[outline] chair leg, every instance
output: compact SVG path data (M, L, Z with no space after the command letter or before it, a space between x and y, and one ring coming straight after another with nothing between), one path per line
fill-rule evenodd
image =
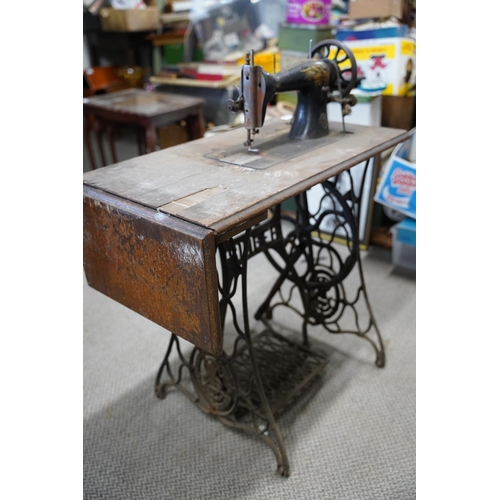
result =
M107 125L107 124L104 120L100 119L98 119L97 121L96 119L97 125L97 140L103 166L107 165L103 145L102 137Z
M116 130L116 126L114 124L110 124L109 126L108 139L109 141L112 158L113 163L117 163L118 162L115 145Z
M198 139L204 137L205 130L205 126L204 119L202 113L194 115L189 115L186 119L187 127L190 138L192 140Z
M137 141L139 153L139 155L143 155L146 154L145 137L145 132L144 128L140 127L137 127Z
M90 138L91 125L91 121L88 117L84 116L84 122L83 126L84 130L84 141L90 161L92 170L96 170L96 165L92 149L92 146Z
M146 129L145 135L146 143L146 152L149 153L156 151L156 148L158 143L158 139L156 131L154 127L154 126L149 125Z

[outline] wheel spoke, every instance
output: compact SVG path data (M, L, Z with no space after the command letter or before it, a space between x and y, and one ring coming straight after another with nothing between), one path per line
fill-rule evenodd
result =
M356 61L352 52L347 46L336 40L325 40L313 47L311 51L311 58L316 59L328 59L336 65L338 70L338 84L344 97L355 87L357 79L352 75L356 75L357 71ZM341 68L338 66L345 63L349 67ZM348 78L344 77L349 74Z

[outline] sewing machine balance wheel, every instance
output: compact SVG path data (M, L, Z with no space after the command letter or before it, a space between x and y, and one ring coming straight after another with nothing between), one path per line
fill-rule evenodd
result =
M339 71L338 78L338 89L331 89L341 91L342 97L346 97L357 84L357 67L356 60L352 52L347 46L336 40L330 39L321 42L312 47L310 57L314 59L328 59L334 62Z

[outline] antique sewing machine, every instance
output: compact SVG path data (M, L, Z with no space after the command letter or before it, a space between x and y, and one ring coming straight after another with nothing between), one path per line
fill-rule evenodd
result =
M267 106L276 93L298 90L298 100L289 137L291 139L312 139L326 136L329 132L327 113L327 103L338 102L342 107L342 118L351 112L351 107L356 104L356 97L349 92L358 84L356 60L349 48L336 40L326 40L309 49L309 56L307 60L288 70L273 74L264 71L261 66L255 65L253 50L248 55L241 71L240 95L236 101L230 100L229 109L234 112L244 111L244 125L247 130L247 140L244 144L250 152L258 152L258 149L253 148L254 136L264 124Z

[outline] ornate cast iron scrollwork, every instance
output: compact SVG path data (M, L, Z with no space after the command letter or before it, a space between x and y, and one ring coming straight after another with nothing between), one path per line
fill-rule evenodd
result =
M287 217L280 215L280 207L276 207L273 219L267 224L274 228L273 235L268 231L258 233L261 249L280 274L266 299L257 310L256 317L270 326L269 321L278 307L286 307L302 317L302 329L304 344L308 344L308 326L321 326L330 333L350 333L366 339L376 351L376 365L382 367L385 363L385 355L382 340L368 301L360 257L359 218L361 211L362 196L369 163L366 161L360 183L356 187L350 171L344 172L338 176L322 183L324 193L316 210L310 211L306 192L296 197L296 217ZM359 284L354 291L346 289L345 282L349 277L357 264ZM285 222L290 229L283 235L283 227ZM300 297L301 308L297 305L296 296ZM339 239L343 239L343 245L336 245ZM328 231L322 230L327 225ZM374 339L370 336L374 331Z
M310 211L306 192L296 198L296 217L283 215L279 205L273 209L272 217L240 235L219 244L219 290L221 317L223 331L231 319L236 336L232 350L216 357L193 347L189 358L185 356L178 338L173 335L156 380L155 393L163 399L169 386L177 387L204 412L218 418L223 424L258 436L272 449L276 457L279 474L287 476L290 471L286 451L276 421L277 417L315 380L327 361L326 356L309 347L308 326L321 326L329 333L351 333L368 340L376 350L376 366L383 366L385 361L382 341L368 301L362 270L358 229L362 189L368 164L366 164L359 193L355 193L351 172L342 174L349 182L349 188L341 193L338 176L323 183L324 194L316 210ZM263 252L270 263L278 272L278 276L268 295L254 315L267 326L259 335L251 334L247 293L247 271L249 258ZM294 343L274 331L271 322L274 310L282 307L295 312L302 318L303 344ZM351 278L356 265L359 271L359 285L354 289L346 287L346 280ZM175 369L170 360L175 346L178 357ZM345 320L350 311L351 325L346 327ZM241 307L236 307L235 302L241 292ZM328 233L323 232L326 221L330 221ZM344 244L337 247L336 240L343 237ZM367 335L375 330L375 340Z
M223 355L217 358L197 348L191 373L191 380L196 391L207 408L207 410L216 415L224 416L229 414L233 411L237 401L237 386L235 377L230 367L227 357Z

